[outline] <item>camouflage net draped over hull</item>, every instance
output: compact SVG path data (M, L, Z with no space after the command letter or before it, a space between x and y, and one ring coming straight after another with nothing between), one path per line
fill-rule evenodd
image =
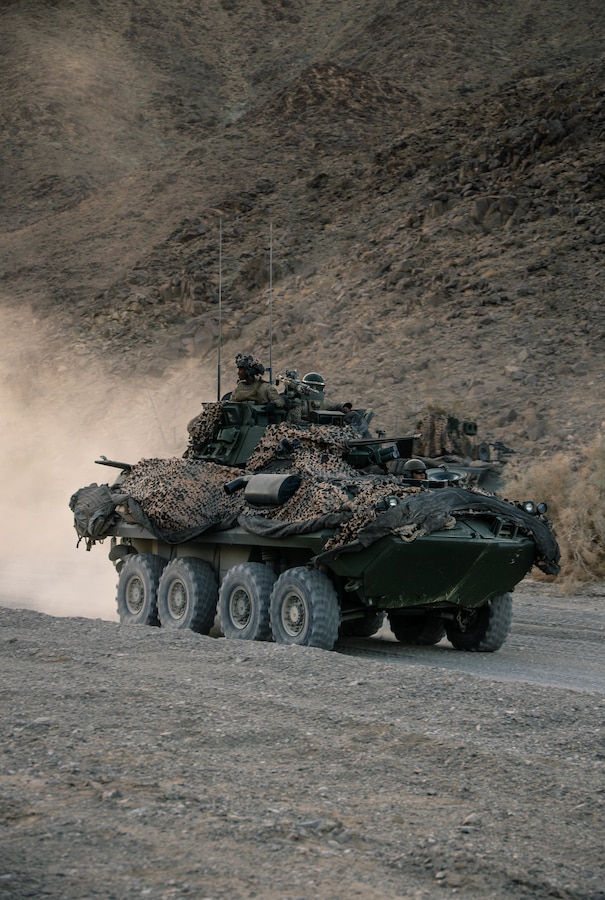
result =
M329 548L326 544L322 553L317 557L318 561L328 562L329 558L342 552L353 552L367 547L388 534L416 537L454 526L457 515L470 517L474 514L494 514L517 526L522 533L532 538L536 547L535 565L547 574L555 575L560 572L560 554L558 545L548 524L539 517L531 515L511 503L476 489L450 487L438 490L431 490L410 496L360 527L355 537L344 547Z
M558 547L546 523L509 503L479 491L454 488L427 491L404 483L394 475L366 474L350 466L342 457L354 433L338 427L318 426L303 428L286 423L268 428L249 460L245 471L195 459L147 459L134 466L114 494L117 512L138 523L168 543L181 543L209 530L226 530L238 523L251 533L272 537L285 537L328 528L332 530L317 560L326 560L331 556L367 546L389 533L407 541L455 524L455 515L473 512L493 513L513 522L536 543L536 565L549 574L558 573ZM228 494L224 485L240 476L257 473L281 473L300 477L300 487L282 506L252 506L246 503L244 490Z
M345 546L353 540L359 530L378 516L380 503L390 497L402 497L420 493L420 488L404 484L393 476L362 473L342 459L349 441L357 439L357 434L351 429L334 426L313 426L307 430L283 423L265 434L249 460L248 469L255 471L268 471L274 466L275 446L285 440L291 445L297 442L301 445L293 449L290 471L301 476L301 485L289 502L278 509L263 511L246 509L239 522L254 533L275 536L295 532L283 523L299 524L296 532L315 530L319 527L337 527L335 533L326 542L324 550ZM279 519L279 526L267 525L258 521L259 512L263 519ZM333 513L330 523L323 523L322 516ZM417 535L420 529L411 529L409 539Z
M269 427L248 461L245 471L193 459L145 459L133 467L119 489L126 497L122 505L128 516L169 543L179 543L211 529L228 529L237 522L253 530L253 519L278 520L281 534L310 532L325 527L338 528L352 520L365 525L376 516L376 503L388 496L404 496L419 489L404 486L393 476L364 475L343 460L347 441L356 438L354 432L337 427L315 426L305 429L285 423ZM261 473L280 472L299 475L301 483L294 495L281 506L251 506L246 503L244 490L227 495L224 485L242 475ZM341 532L337 531L329 543L337 546ZM342 533L342 541L349 541L350 525ZM290 449L284 450L284 441Z
M225 529L233 526L241 509L241 497L235 494L228 496L223 486L234 478L234 470L211 463L188 459L145 459L133 467L119 489L126 495L123 505L129 517L170 543L178 543L188 540L209 529Z

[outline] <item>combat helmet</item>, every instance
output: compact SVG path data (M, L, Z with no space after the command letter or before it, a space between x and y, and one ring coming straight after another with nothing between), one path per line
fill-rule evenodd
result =
M265 372L265 368L258 358L248 355L238 354L235 359L236 368L240 368L244 369L248 377L255 377L262 376Z
M312 372L307 374L302 378L302 383L306 385L313 390L320 392L324 391L325 385L325 379L318 373Z
M414 473L419 472L426 473L426 467L425 463L421 460L416 458L412 458L405 463L403 467L403 474L410 477L413 477Z

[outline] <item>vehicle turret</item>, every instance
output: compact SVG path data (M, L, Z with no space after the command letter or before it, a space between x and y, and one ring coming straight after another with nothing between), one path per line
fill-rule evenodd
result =
M219 403L205 404L201 414L189 423L189 445L185 453L186 458L210 461L226 466L243 468L269 426L288 422L289 410L276 407L270 403L265 406L226 400ZM357 437L358 430L348 422L349 414L338 410L325 410L309 408L303 418L292 426L306 430L315 426L332 426L341 431L344 447L344 459L355 468L362 469L372 465L383 467L391 460L411 455L415 435L390 439L385 437L367 438ZM373 414L363 410L355 410L360 419L367 425Z

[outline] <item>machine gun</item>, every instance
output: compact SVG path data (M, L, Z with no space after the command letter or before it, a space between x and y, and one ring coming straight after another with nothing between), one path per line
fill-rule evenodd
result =
M506 445L501 441L495 441L489 444L496 452L496 458L500 461L502 457L514 454L516 451Z
M299 373L295 370L287 370L276 377L276 386L283 385L284 389L283 395L286 402L290 401L294 401L303 397L307 398L320 404L323 396L322 394L300 380Z

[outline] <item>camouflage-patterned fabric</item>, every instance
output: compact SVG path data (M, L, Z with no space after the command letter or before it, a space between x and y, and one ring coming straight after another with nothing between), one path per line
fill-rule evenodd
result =
M124 513L171 543L186 540L207 530L232 527L237 519L258 518L271 519L312 530L324 523L327 514L333 527L355 518L360 525L373 520L375 504L385 496L406 494L418 489L400 485L394 476L366 476L348 464L343 458L348 442L357 436L352 430L328 426L313 426L303 429L287 423L269 427L248 460L245 472L206 461L191 459L146 459L134 466L120 486L120 491L129 498L122 504ZM248 506L243 491L227 494L223 486L239 476L273 471L299 475L301 483L295 494L281 506ZM212 422L212 414L199 422L200 431ZM336 534L331 543L339 541Z
M193 454L195 447L203 445L214 438L220 426L222 417L222 411L221 403L204 403L202 411L188 423L187 429L189 434L189 446L184 456L190 456Z
M123 505L129 516L155 533L172 543L178 543L212 528L225 528L235 524L242 505L240 496L226 494L224 484L234 478L234 470L210 462L176 458L172 459L146 459L134 465L119 489L128 497Z
M477 458L477 440L476 436L464 433L461 421L447 414L428 412L417 422L417 429L421 435L419 439L416 452L420 456L428 458L436 458L455 455L464 458Z
M538 552L538 567L552 575L558 571L558 546L547 525L514 505L478 490L455 488L427 492L418 486L404 484L394 475L365 474L349 465L343 457L354 432L339 427L313 426L303 429L287 423L268 427L249 460L245 471L200 460L183 458L143 460L133 467L119 486L120 494L114 497L117 513L140 524L168 543L181 543L211 529L228 529L238 523L254 534L281 536L329 528L333 531L317 560L340 552L364 547L387 534L396 534L403 540L409 541L438 529L452 527L456 515L476 511L490 512L512 521L534 538ZM280 473L299 476L299 489L281 505L252 506L247 503L244 490L227 493L225 485L240 476L257 473ZM394 497L400 502L388 503Z

